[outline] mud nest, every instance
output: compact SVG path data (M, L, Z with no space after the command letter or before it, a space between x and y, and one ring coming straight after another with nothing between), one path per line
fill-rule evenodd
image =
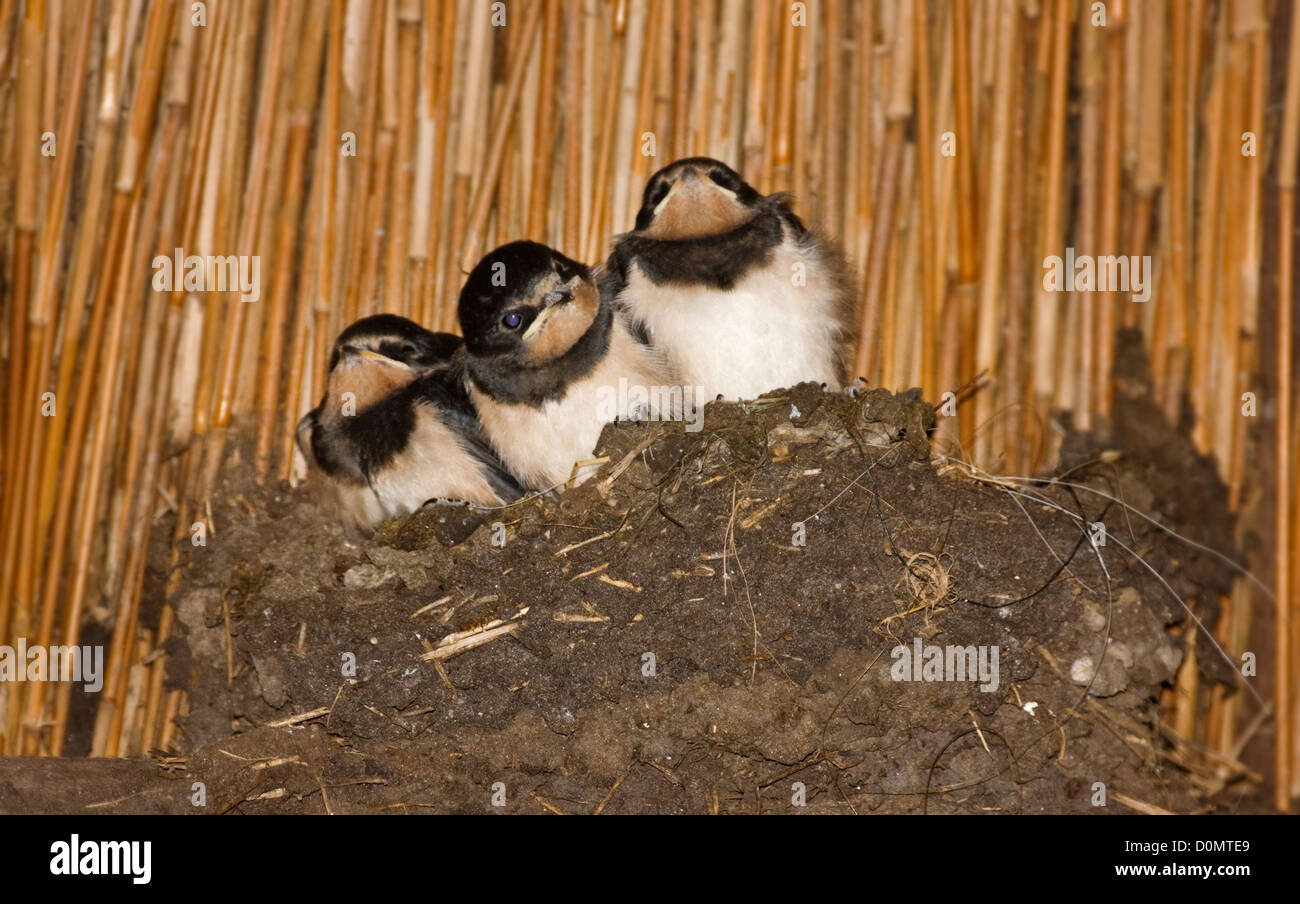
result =
M1192 813L1217 807L1226 778L1202 771L1160 723L1158 699L1184 658L1185 643L1169 629L1188 619L1179 597L1206 619L1232 573L1216 554L1187 545L1136 512L1227 556L1233 527L1214 471L1168 430L1127 452L1073 436L1064 444L1070 481L1091 489L993 479L931 454L932 409L916 392L849 399L805 384L744 405L714 403L698 433L678 423L618 424L606 428L598 454L608 460L590 480L558 497L532 499L496 512L432 505L363 539L326 520L307 488L258 489L238 456L227 463L207 547L185 547L175 602L178 628L167 644L169 685L190 692L178 758L167 761L181 801L202 780L214 810L246 812L1122 812L1137 806ZM1211 648L1197 658L1207 680L1229 681L1228 667ZM124 794L119 809L149 809L159 800ZM160 544L153 554L158 588L170 551ZM1097 521L1106 524L1107 545L1093 544Z

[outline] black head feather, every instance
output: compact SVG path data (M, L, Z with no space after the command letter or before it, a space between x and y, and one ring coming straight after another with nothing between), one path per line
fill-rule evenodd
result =
M329 367L332 371L340 359L342 350L349 347L365 348L407 365L417 371L427 371L447 364L462 342L460 337L446 333L434 333L406 318L391 314L380 314L362 318L349 326L339 335L332 352Z

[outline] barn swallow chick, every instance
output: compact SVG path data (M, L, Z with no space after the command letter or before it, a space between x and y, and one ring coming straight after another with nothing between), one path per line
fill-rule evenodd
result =
M520 497L522 490L494 456L481 433L477 419L452 361L462 342L458 336L430 332L405 318L385 313L357 321L339 335L331 355L325 395L320 405L299 420L297 442L307 460L322 472L335 495L344 519L364 530L388 518L411 513L433 498L462 500L485 507L499 506Z
M619 237L601 277L602 292L615 298L617 307L625 310L637 334L659 348L685 384L703 386L703 398L752 399L771 390L813 380L837 391L843 382L841 347L852 286L839 250L806 229L782 195L762 196L727 165L709 158L687 158L659 170L647 184L634 231Z
M485 256L470 274L460 294L458 315L465 342L466 386L489 442L505 465L525 487L538 490L558 489L574 476L575 464L590 459L605 423L622 418L668 418L672 401L659 391L669 384L669 376L655 351L636 340L609 298L601 297L589 268L546 246L520 240L500 247ZM642 390L636 411L623 410L610 402L629 386Z

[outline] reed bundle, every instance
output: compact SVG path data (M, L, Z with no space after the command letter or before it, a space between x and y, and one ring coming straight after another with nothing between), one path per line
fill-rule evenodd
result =
M249 465L263 483L301 479L292 426L319 396L329 341L352 318L388 310L449 330L462 274L494 243L529 237L596 264L632 221L645 178L675 157L702 154L732 162L763 192L794 190L797 213L842 243L861 278L850 363L873 384L963 395L956 416L941 418L937 441L992 471L1024 474L1053 462L1063 409L1078 428L1105 427L1112 405L1116 327L1143 330L1158 400L1171 420L1188 414L1196 445L1215 459L1249 530L1272 539L1250 564L1273 577L1276 604L1245 587L1226 601L1220 639L1234 656L1270 635L1278 807L1300 792L1299 600L1292 564L1297 558L1294 226L1300 121L1300 19L1286 2L1076 2L1072 0L816 0L806 4L759 0L556 0L496 4L481 0L209 0L203 4L118 0L0 1L0 242L4 365L0 505L0 642L65 643L107 637L108 673L87 752L109 757L168 745L184 695L164 690L161 647L175 624L171 599L141 608L148 544L172 511L175 544L212 525L207 501L238 436L251 441ZM0 752L68 753L69 684L0 683ZM155 285L155 261L177 253L259 260L259 300L240 301L240 286ZM1078 256L1151 255L1146 303L1132 285L1047 285L1043 262L1072 248ZM1186 684L1171 723L1202 748L1228 755L1240 738L1233 701ZM1254 393L1260 416L1243 415L1243 393Z

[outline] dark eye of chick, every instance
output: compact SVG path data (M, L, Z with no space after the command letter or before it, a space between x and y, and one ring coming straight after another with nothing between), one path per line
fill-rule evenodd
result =
M520 313L516 311L512 311L503 316L501 323L507 329L513 330L518 328L522 321L522 317Z

